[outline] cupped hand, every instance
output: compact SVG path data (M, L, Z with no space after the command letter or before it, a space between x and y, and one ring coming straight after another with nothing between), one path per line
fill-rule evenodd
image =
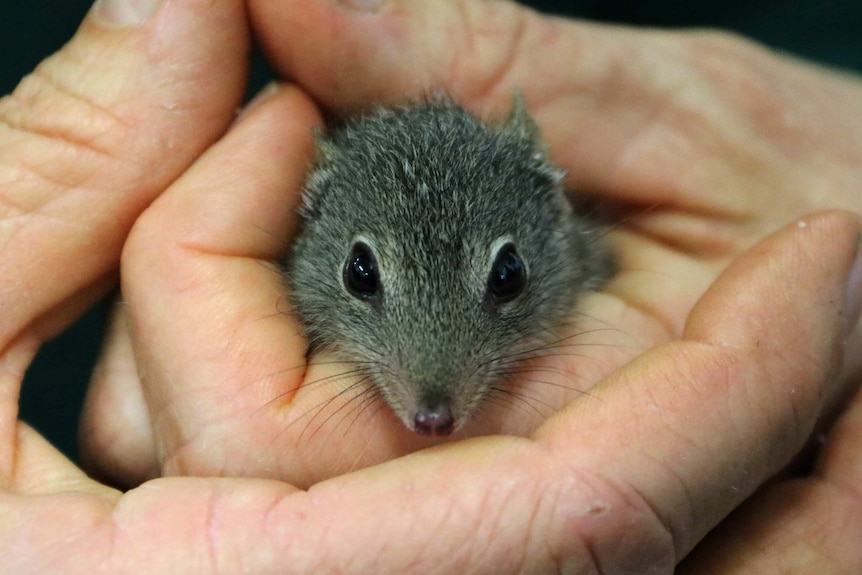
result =
M588 401L574 401L543 424L532 439L504 436L467 439L317 483L305 492L271 479L157 478L122 494L88 479L23 423L5 420L15 434L3 448L10 455L0 498L0 549L5 550L4 567L15 573L284 573L480 573L485 572L670 573L709 529L801 449L833 399L845 393L836 372L858 369L858 329L854 329L862 303L859 243L862 220L844 211L802 218L739 256L695 305L678 340L650 350L594 387ZM221 186L250 201L236 204L237 212L264 200L269 184L291 176L303 156L296 132L311 120L308 101L294 89L280 89L255 106L152 205L168 205L187 215L183 202L195 203L193 191L218 203ZM861 477L862 455L852 448L861 429L854 415L829 442L817 488L844 504L829 513L851 527L859 508L852 496ZM219 167L236 162L242 175L255 180L265 190L232 188L230 180L209 188ZM4 371L5 386L17 391L21 378ZM236 259L237 278L251 270ZM33 296L27 289L8 292L22 299ZM3 413L11 412L15 397L6 397Z
M567 169L571 186L598 198L619 223L610 235L622 270L604 292L586 297L572 319L570 353L549 359L515 383L522 399L511 406L489 405L459 437L492 433L529 435L551 414L573 400L590 403L589 386L647 349L678 338L691 307L726 264L747 247L794 218L820 207L858 209L862 200L853 190L862 182L860 82L782 57L737 39L714 34L686 34L613 28L544 17L507 2L383 2L377 12L352 9L349 3L251 2L251 16L277 70L300 84L331 112L347 112L383 101L401 101L444 89L479 115L504 114L517 88L540 124L556 162ZM90 401L86 439L115 479L129 485L160 474L266 475L302 485L414 451L431 443L407 431L379 401L370 405L346 367L319 356L306 367L304 341L290 312L281 278L269 262L281 256L297 222L290 217L309 152L306 128L298 128L293 146L282 153L300 157L273 176L275 158L250 153L243 143L177 183L173 196L153 206L140 221L127 247L124 268L125 317L117 317L115 335L103 358Z
M19 433L16 492L63 493L35 498L9 496L9 508L23 518L41 517L40 541L57 553L76 551L84 557L104 557L93 543L123 533L111 557L124 566L146 558L158 541L170 541L177 553L157 556L160 560L265 570L266 564L300 572L342 569L402 572L408 569L467 572L485 565L533 572L561 567L609 572L667 572L709 529L799 451L823 415L848 396L858 365L858 339L845 340L840 314L859 307L841 286L856 250L859 222L844 213L804 219L738 258L743 249L798 214L819 206L852 207L859 174L856 82L785 60L733 40L602 29L523 16L506 4L476 3L465 10L500 10L501 19L473 19L479 23L516 23L520 47L539 24L553 42L588 36L589 49L575 75L606 74L605 90L573 85L571 147L563 146L566 124L520 85L574 185L611 199L628 218L612 235L623 257L623 272L606 294L585 302L584 313L618 337L605 355L591 353L577 367L596 379L648 346L673 341L646 353L544 423L530 439L496 437L459 443L318 484L306 493L264 481L172 479L153 482L120 498L73 473L25 429ZM113 404L133 425L91 428L107 451L126 438L138 465L114 450L106 460L133 481L150 473L250 473L291 477L302 484L417 447L388 434L395 428L372 417L347 426L361 448L343 454L333 444L351 439L342 427L290 436L289 422L326 401L326 392L302 385L301 340L283 306L277 272L260 261L282 250L292 224L289 210L307 155L313 107L290 89L259 105L143 216L126 251L127 305L136 361L119 320L93 409ZM415 54L392 43L393 38L423 39L422 29L460 29L450 3L434 3L433 12L411 16L407 8L430 11L429 3L389 3L379 15L354 13L337 5L281 3L293 12L287 22L257 11L262 34L281 25L284 44L320 60L314 67L276 56L287 73L333 110L354 108L374 99L399 99L439 82L476 111L501 107L507 82L472 97L457 78L457 66L412 66L430 76L407 90L396 63ZM781 505L744 509L730 520L746 524L751 512L769 511L750 533L791 548L798 541L779 530L788 499L814 491L850 525L858 512L858 454L853 451L854 411L846 413L815 477L773 496ZM475 27L474 65L511 37ZM326 35L329 22L358 21L316 47L309 28ZM74 506L82 519L73 536L56 522ZM723 536L717 532L712 556L708 540L703 556L721 566ZM463 53L458 43L428 50L427 58ZM309 367L309 382L338 371L321 363ZM374 44L396 46L372 68ZM134 365L125 389L115 386L117 371ZM693 308L708 284L735 258L735 262ZM590 117L608 129L582 133ZM806 107L816 105L823 112L813 121ZM274 207L266 191L284 194ZM625 70L652 54L649 64ZM202 322L186 332L186 319ZM221 235L243 229L242 238ZM249 220L259 233L246 234Z
M45 217L41 236L23 245L10 238L0 256L0 265L16 274L5 279L6 315L22 327L4 338L0 450L4 451L0 497L0 547L5 571L21 574L62 573L464 573L495 572L670 573L703 534L802 447L832 398L843 394L836 372L858 368L856 335L846 340L862 305L858 240L862 224L856 216L839 212L801 219L738 257L694 307L678 340L649 351L550 418L531 439L499 436L458 442L318 483L305 492L269 479L161 478L121 494L85 476L14 415L23 368L47 325L58 328L82 305L80 285L98 285L102 266L79 270L84 255L99 256L105 269L116 263L113 239L110 214L124 212L125 200L93 202L90 195L57 188L55 199L80 216L103 209L104 221L84 227ZM308 147L307 130L317 119L307 98L292 88L270 90L156 200L140 221L160 215L180 218L198 233L176 249L196 253L220 237L237 243L236 256L221 252L199 256L234 265L236 282L249 273L249 294L260 293L256 276L275 273L249 255L278 251L281 241L270 234L230 234L249 214L273 227L289 227L292 213L269 194L282 186L293 199ZM859 526L854 495L862 464L855 440L860 431L854 408L827 443L816 483L804 486L821 494L821 506L843 526ZM5 166L23 166L45 155L22 131L5 134ZM12 267L24 254L51 260L55 275L82 279L59 292L36 267ZM142 36L157 33L150 28L112 31L119 53L136 54ZM737 519L757 535L777 543L764 517L753 526L742 509ZM858 534L848 529L821 543L858 542ZM174 1L166 17L177 18L197 3ZM785 551L802 540L809 553L811 540L784 537L774 547ZM33 179L10 182L9 190L27 190ZM79 71L82 78L99 78L98 69ZM213 209L203 226L194 214ZM46 213L37 205L30 214L35 220ZM857 572L860 560L841 564ZM156 158L166 150L144 148ZM162 42L169 58L181 58ZM223 318L237 313L225 304ZM25 104L14 108L23 114L31 109ZM180 74L189 67L168 65ZM212 27L217 39L226 28ZM112 174L119 187L123 172Z
M74 38L59 52L43 62L0 102L0 205L2 253L0 260L0 290L4 295L0 332L4 379L17 380L40 344L56 334L116 285L121 249L133 222L149 203L227 128L243 93L249 40L242 5L235 2L190 2L165 10L144 32L133 26L145 14L115 9L106 1L92 11ZM16 402L6 404L0 433L4 439L4 467L11 465L9 446L14 445ZM4 397L17 398L17 387L4 387Z

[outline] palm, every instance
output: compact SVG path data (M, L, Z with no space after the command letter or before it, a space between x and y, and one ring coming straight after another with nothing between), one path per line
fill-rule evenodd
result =
M466 572L487 566L533 572L558 570L668 572L690 548L799 450L824 408L847 393L834 369L858 373L858 339L841 332L845 278L858 244L858 219L845 213L810 217L734 257L769 231L816 205L852 206L859 175L858 86L836 76L795 66L734 42L594 29L518 16L512 4L500 3L449 3L389 2L387 27L343 26L351 11L340 4L251 1L251 13L277 64L328 106L339 109L395 94L415 93L417 69L477 110L495 108L518 84L540 119L558 162L570 170L572 185L604 198L624 222L611 234L624 268L604 294L589 297L572 319L575 347L523 377L523 402L486 411L472 432L529 431L548 416L530 441L505 436L458 442L317 484L305 493L271 480L161 478L122 495L86 478L14 417L17 385L37 343L104 290L128 222L208 145L229 119L240 91L243 6L223 0L218 3L165 2L160 24L143 30L87 25L68 56L40 69L67 90L29 91L38 104L59 100L67 111L71 92L124 120L112 131L90 121L58 150L42 135L3 132L5 166L54 168L36 180L11 169L7 193L35 216L3 245L4 341L3 546L9 571L102 570L294 572ZM322 361L304 366L304 344L285 308L278 275L264 264L283 252L316 112L305 97L288 89L240 122L147 210L126 246L123 270L129 328L117 323L91 405L91 433L105 465L132 484L147 474L182 471L276 475L303 483L418 448L417 440L381 411L335 395L328 378L345 369ZM856 413L849 412L819 467L832 495L858 484ZM820 518L857 509L850 498L802 513L791 497L753 517L780 532L786 508L798 521L820 528ZM4 100L3 118L46 121L32 100ZM528 48L548 45L555 58L580 63L571 83ZM56 204L37 204L45 196L70 202L77 217L58 226ZM591 383L646 348L676 340L643 354L576 401ZM802 95L811 81L821 88L815 122ZM130 194L75 194L81 182ZM412 41L406 47L380 40L381 29ZM185 142L166 162L164 143ZM129 77L127 56L147 72ZM523 56L510 69L507 59L512 45ZM564 387L540 382L548 375L565 379ZM144 130L138 140L124 138L130 126ZM308 34L340 25L341 34Z
M677 337L692 305L730 259L760 238L812 207L795 156L808 143L794 131L780 132L768 147L751 135L782 128L750 108L753 93L764 108L788 109L799 104L793 91L805 89L782 76L782 90L774 90L775 57L751 52L748 61L723 60L734 46L724 40L670 43L661 35L644 32L605 48L603 67L591 62L582 69L531 83L531 53L509 66L509 81L483 98L470 98L470 86L460 85L465 105L479 111L500 109L517 85L528 102L542 102L532 111L543 128L555 160L570 173L570 185L600 197L619 223L610 234L622 271L602 294L587 297L573 315L560 354L545 358L511 381L511 396L488 399L473 423L455 437L494 433L529 434L547 417L638 353ZM287 307L282 279L266 262L281 256L296 219L291 216L310 149L309 116L297 119L297 147L274 168L244 153L248 143L230 142L230 185L222 185L225 159L203 160L193 173L174 185L176 201L167 196L142 217L125 250L124 285L136 337L148 384L147 407L157 443L146 472L275 476L302 485L425 447L431 442L406 430L351 368L320 356L305 366L305 343ZM147 436L147 429L118 430L106 415L117 407L95 395L91 406L109 430L91 436L112 469L140 468L142 450L114 449L100 438ZM586 25L556 23L561 29L555 49L574 54L580 42L607 43L607 38ZM292 62L312 90L321 83L319 98L337 107L356 104L326 92L326 71L361 64L340 62L303 72L303 60ZM218 215L201 203L192 236L181 214L191 190L212 189L207 205L227 206L239 216ZM429 82L458 85L459 67L440 79L429 65ZM813 71L840 96L847 88L841 79ZM526 38L546 24L529 15L523 29ZM832 192L832 208L850 202L842 187ZM664 60L644 82L643 68L660 55ZM817 135L825 128L822 121L806 127L805 133ZM745 170L728 170L725 157L734 157ZM504 62L483 62L490 78ZM502 7L503 19L523 17ZM361 99L363 85L349 95ZM626 61L636 51L639 60Z
M284 249L280 238L291 236L289 216L276 222L269 213L290 214L283 206L294 206L306 156L301 152L281 164L287 178L260 178L268 170L249 141L227 140L202 159L196 169L141 217L125 249L123 274L124 298L140 372L147 375L146 408L153 425L158 451L147 456L162 465L146 473L273 476L301 486L426 447L434 442L405 429L350 364L341 364L330 357L316 356L306 365L305 342L286 302L283 278L268 261ZM640 353L679 335L686 313L732 250L717 261L689 256L684 250L698 251L697 246L666 247L624 221L608 235L620 257L622 271L604 293L586 296L544 356L517 369L505 392L488 397L471 424L452 438L500 433L527 435L569 401L588 392L593 383ZM135 420L109 418L121 407L103 399L97 386L92 404L94 421L113 426L107 431L95 426L89 436L103 454L113 446L97 445L101 436L129 438L148 430L135 429ZM202 188L211 190L206 203L223 205L222 195L247 204L218 213L220 220L188 226L187 195ZM121 446L109 468L130 470L141 463L141 451ZM241 187L221 186L223 155L232 157L233 178ZM136 403L140 394L111 394L106 396ZM299 141L307 153L310 134L297 131ZM194 211L213 217L203 204ZM651 301L656 291L664 295L660 302ZM118 477L132 483L142 477ZM688 283L678 278L697 278Z

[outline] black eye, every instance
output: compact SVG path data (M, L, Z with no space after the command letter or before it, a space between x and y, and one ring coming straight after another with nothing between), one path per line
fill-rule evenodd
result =
M362 299L370 299L379 295L380 286L377 263L368 245L358 241L353 246L346 262L343 275L344 284L351 294Z
M492 266L488 281L488 289L490 293L498 303L508 302L516 298L523 290L526 284L526 272L524 264L512 243L506 243L499 251Z

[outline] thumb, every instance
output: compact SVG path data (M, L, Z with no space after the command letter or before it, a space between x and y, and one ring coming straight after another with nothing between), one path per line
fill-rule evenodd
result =
M42 341L63 327L112 280L125 234L144 207L226 128L242 95L248 42L242 3L238 0L98 0L72 40L23 79L13 93L0 100L0 290L4 302L0 339L3 349L26 331Z
M537 73L517 51L538 41L551 21L513 2L475 2L460 0L445 0L437 2L413 2L401 0L344 0L337 2L322 2L249 0L249 12L256 34L274 67L312 92L322 103L337 109L366 106L368 102L397 100L434 90L445 89L453 93L460 102L470 107L496 92L508 104L511 99L511 90L527 72ZM534 76L529 87L536 89Z
M25 369L40 343L60 331L114 283L123 241L139 213L227 127L243 92L248 41L242 0L98 0L73 39L24 78L13 93L0 100L0 340L0 477L9 478L16 461L17 399Z

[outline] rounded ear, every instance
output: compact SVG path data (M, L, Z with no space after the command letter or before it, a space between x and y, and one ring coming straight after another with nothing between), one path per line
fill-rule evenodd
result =
M523 96L519 90L515 89L512 96L512 105L503 126L503 131L512 135L518 137L528 140L533 143L537 150L543 152L545 147L542 141L540 131L538 126L528 112L524 104Z
M329 184L331 168L338 158L339 153L336 145L328 138L323 129L315 127L313 131L313 137L316 155L313 166L310 170L302 191L302 204L300 208L301 214L307 219L316 219L320 212L320 208L324 200L325 192Z
M320 166L328 166L337 158L337 148L327 137L323 129L315 127L313 131L313 137L316 153L316 163Z
M504 134L508 134L516 138L529 142L533 152L538 155L536 159L543 161L547 160L548 154L548 148L543 139L539 126L527 110L521 91L516 88L512 93L512 106L509 110L509 114L503 124L502 131Z
M531 163L538 173L548 179L549 183L556 185L560 184L565 178L565 172L550 162L547 145L543 139L538 125L526 109L522 95L519 90L515 89L512 96L512 104L509 113L502 126L501 133L527 144L531 157Z

